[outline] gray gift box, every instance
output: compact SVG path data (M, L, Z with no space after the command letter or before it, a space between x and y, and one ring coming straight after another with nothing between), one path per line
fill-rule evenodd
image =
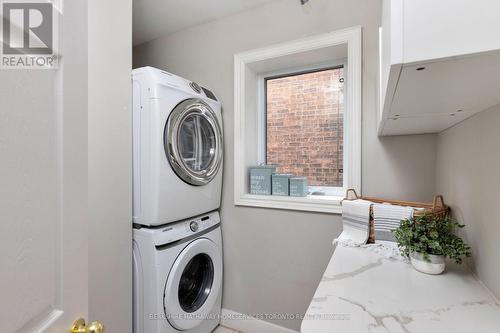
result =
M283 196L289 196L289 179L294 175L288 174L279 174L275 173L273 174L272 175L272 195Z
M290 192L290 196L297 197L306 197L308 194L308 185L307 178L305 177L293 177L289 179Z
M276 165L264 165L262 166L249 167L250 181L250 194L265 195L271 195L272 191L271 178L272 174L276 172Z

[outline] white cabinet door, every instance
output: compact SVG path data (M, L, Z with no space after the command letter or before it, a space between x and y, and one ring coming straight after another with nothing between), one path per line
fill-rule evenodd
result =
M430 0L404 0L402 16L404 20L403 34L404 63L409 63L472 54L500 49L500 39L491 37L500 31L500 22L498 15L500 8L500 2L495 0L442 0L438 1Z
M500 30L500 21L497 14L500 10L500 2L489 0L468 1L464 0L443 0L439 1L427 0L384 0L382 10L382 26L380 32L379 109L379 120L378 129L379 135L397 135L438 133L470 117L499 103L498 87L500 83L500 78L497 73L500 66L500 39L491 37L493 32Z

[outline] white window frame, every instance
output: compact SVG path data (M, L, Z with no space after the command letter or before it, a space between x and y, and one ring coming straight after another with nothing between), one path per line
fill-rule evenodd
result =
M259 160L257 161L260 166L266 163L267 145L266 139L267 131L267 116L266 112L267 108L267 103L265 89L265 80L272 77L291 76L316 72L342 67L343 68L344 78L348 78L347 69L347 59L341 59L337 60L311 65L278 70L261 74L258 78L258 113L258 154ZM324 196L333 197L343 196L347 188L343 187L324 186L318 185L309 185L309 192L321 192ZM348 160L348 152L344 150L343 153L343 160ZM347 81L343 92L347 97ZM346 174L343 174L343 184L346 183ZM344 105L346 110L346 105L347 101L345 98ZM347 135L346 131L344 127L344 137Z
M353 188L361 194L361 125L362 81L362 30L360 26L354 27L276 45L260 49L239 53L234 56L234 92L235 96L234 117L234 205L332 213L341 213L341 201L344 195L326 196L308 196L303 198L275 196L251 195L245 185L245 181L248 176L248 172L245 162L245 151L252 143L246 142L245 116L246 112L260 112L257 110L246 110L245 101L246 89L257 89L257 87L245 87L245 75L247 69L254 63L294 54L298 54L335 46L347 45L347 64L345 68L348 74L346 78L346 91L344 121L344 149L345 153L344 168L344 189Z

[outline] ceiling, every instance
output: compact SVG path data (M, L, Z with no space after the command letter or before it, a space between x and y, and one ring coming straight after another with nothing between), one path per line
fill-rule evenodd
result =
M214 20L256 7L275 0L133 0L133 42L134 46L186 28Z

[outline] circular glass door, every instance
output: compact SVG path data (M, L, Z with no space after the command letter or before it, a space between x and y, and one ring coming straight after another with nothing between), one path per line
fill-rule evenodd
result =
M176 173L181 179L189 184L199 186L207 184L215 177L221 165L222 155L222 132L214 112L207 104L200 100L194 99L190 99L182 102L174 108L165 127L164 137L165 151L170 164Z
M210 294L213 282L214 272L213 262L207 254L202 253L195 256L190 260L181 276L178 291L179 304L184 311L191 314L201 308Z
M222 283L222 255L220 249L215 243L208 239L204 238L199 238L188 244L180 253L174 263L167 278L165 286L163 303L166 316L171 326L178 330L190 330L202 323L203 320L209 317L214 310L214 306L219 296L220 290Z

